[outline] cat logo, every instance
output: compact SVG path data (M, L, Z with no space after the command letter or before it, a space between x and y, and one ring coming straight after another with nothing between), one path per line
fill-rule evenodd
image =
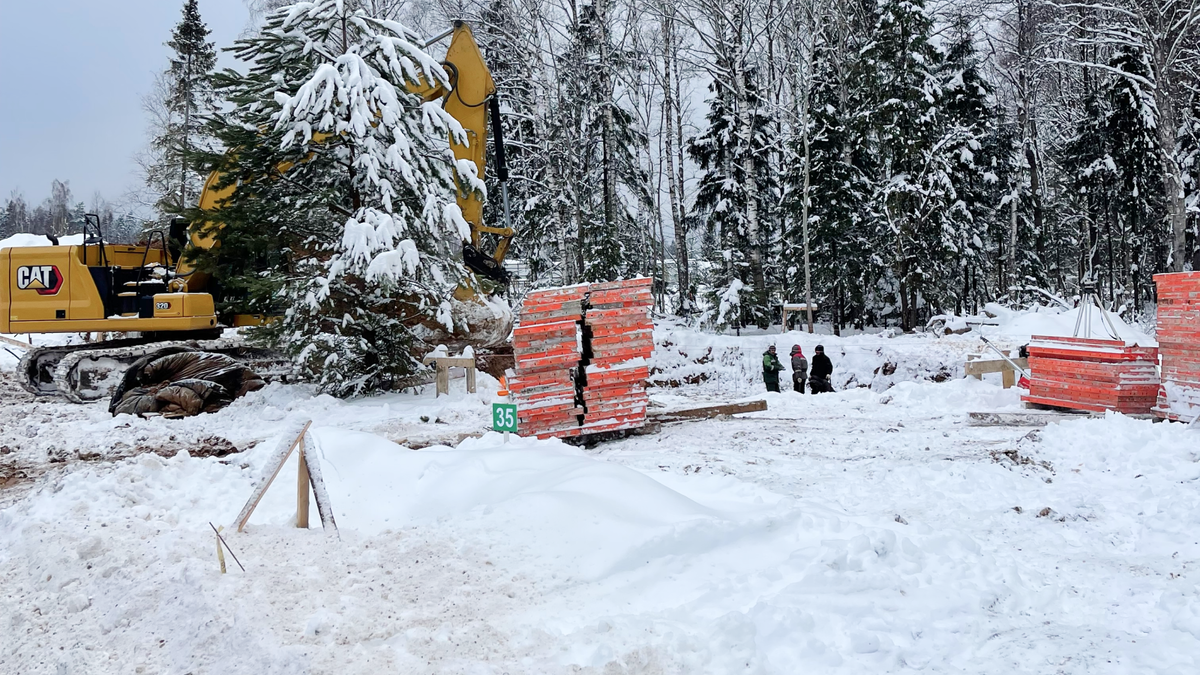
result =
M50 265L42 265L40 266L26 266L18 267L16 273L17 287L22 290L34 290L40 295L56 295L62 287L62 276L56 266Z

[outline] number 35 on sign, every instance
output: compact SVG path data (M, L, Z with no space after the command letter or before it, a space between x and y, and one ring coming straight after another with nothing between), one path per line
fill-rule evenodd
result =
M518 424L517 417L517 408L515 404L493 403L493 430L499 432L507 432L516 433Z

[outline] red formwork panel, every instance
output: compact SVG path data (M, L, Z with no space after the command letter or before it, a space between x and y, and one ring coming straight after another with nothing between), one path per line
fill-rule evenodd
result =
M653 324L650 314L653 303L649 279L592 285L584 321L590 336L590 355L585 372L586 384L583 390L586 411L583 420L585 433L598 433L636 428L644 425L648 397L644 390L650 372L646 361L653 353Z
M513 333L514 369L509 371L508 384L518 408L518 427L520 435L560 438L643 427L648 400L644 387L650 371L644 360L653 354L653 324L650 313L653 303L650 278L539 290L527 295L518 313L518 324Z
M1028 348L1029 354L1030 384L1028 393L1022 396L1023 401L1045 405L1091 411L1111 410L1132 414L1148 414L1158 400L1157 348L1128 345L1123 341L1051 336L1034 336Z
M1156 336L1159 342L1161 359L1161 383L1153 413L1166 419L1191 421L1200 415L1200 272L1159 274L1154 276L1158 298Z

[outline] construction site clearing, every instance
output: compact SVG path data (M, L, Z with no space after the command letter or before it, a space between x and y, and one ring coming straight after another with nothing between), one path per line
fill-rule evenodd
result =
M1190 280L1172 280L1171 333L1160 328L1161 381L1148 383L1152 345L1133 326L1114 320L1126 340L1071 336L1076 317L1067 312L1000 313L984 344L974 335L807 334L714 335L650 313L644 282L548 289L516 309L509 401L525 413L509 438L490 430L502 382L480 370L473 394L454 365L440 382L350 402L319 394L308 385L271 382L213 413L178 419L109 414L105 402L81 404L25 393L12 372L17 358L0 350L0 589L10 601L12 629L0 638L0 672L104 672L112 658L149 673L187 668L232 673L386 669L420 673L476 667L522 672L621 672L636 654L651 654L675 672L734 672L728 636L749 634L744 650L773 669L823 656L850 673L890 662L939 663L942 670L979 671L994 661L995 634L1030 636L1001 640L1014 670L1034 671L1049 661L1097 665L1084 635L1114 635L1105 654L1135 670L1192 666L1200 649L1200 597L1187 583L1200 552L1189 533L1197 526L1195 427L1141 419L1160 416L1188 421ZM761 354L772 344L785 354L793 343L809 354L821 343L834 362L834 394L764 393ZM1023 370L1028 388L1004 386L1004 368ZM1134 403L1148 413L1086 410ZM969 378L967 363L1004 362ZM1021 399L1053 391L1054 408Z

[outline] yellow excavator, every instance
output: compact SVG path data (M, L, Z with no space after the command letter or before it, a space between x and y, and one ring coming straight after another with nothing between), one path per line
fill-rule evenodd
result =
M188 247L211 249L218 244L214 228L173 224L168 235L157 231L142 245L122 245L105 241L98 216L88 214L83 225L84 243L62 247L51 237L48 246L0 249L0 334L53 333L116 333L128 336L122 339L30 349L23 357L18 369L24 388L38 395L62 395L77 403L105 398L120 381L125 367L144 356L166 346L181 344L203 351L229 354L267 377L286 377L291 367L272 350L249 347L238 339L219 339L224 328L260 324L264 316L217 316L208 277L189 264ZM463 260L479 282L461 286L455 293L462 334L438 337L435 326L427 329L425 337L486 347L502 343L511 325L511 314L497 311L475 291L491 292L507 285L508 274L502 265L514 232L509 224L506 162L494 81L468 25L456 20L453 28L425 43L426 48L452 35L443 64L452 87L448 88L426 82L410 83L408 89L427 101L442 100L445 109L468 132L465 145L449 139L455 158L474 161L480 179L484 176L488 126L493 134L497 175L501 185L505 227L485 226L482 203L475 192L459 189L458 203L470 227L470 240L463 243ZM209 175L199 199L199 209L214 213L236 188L234 184L218 190L219 174Z

